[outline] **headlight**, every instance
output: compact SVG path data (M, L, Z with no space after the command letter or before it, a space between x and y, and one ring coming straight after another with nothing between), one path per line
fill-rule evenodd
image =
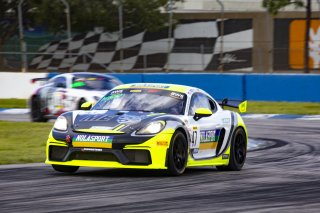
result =
M59 116L55 122L54 127L54 129L60 130L64 131L67 130L67 119L63 116Z
M160 132L165 126L165 122L163 121L155 121L150 123L146 126L137 131L136 135L137 134L143 135L150 134L155 134Z

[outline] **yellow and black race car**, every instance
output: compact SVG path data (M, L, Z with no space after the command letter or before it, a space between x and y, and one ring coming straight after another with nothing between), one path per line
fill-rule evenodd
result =
M93 106L88 102L82 105L82 110L67 112L58 117L50 134L47 143L46 163L52 165L55 170L62 172L75 172L80 166L91 167L120 168L149 169L164 169L173 175L181 175L187 167L204 166L215 166L220 170L241 170L245 162L246 157L248 136L245 124L238 113L224 109L219 105L236 106L225 100L220 104L207 93L200 89L186 86L169 84L139 83L136 84L127 84L118 86L109 92ZM244 112L246 108L246 101L239 105L240 112Z

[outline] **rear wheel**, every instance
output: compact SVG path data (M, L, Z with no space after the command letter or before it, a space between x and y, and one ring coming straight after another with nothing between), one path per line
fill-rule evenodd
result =
M36 96L31 99L31 110L30 108L31 120L34 122L47 122L48 120L49 119L45 118L43 112L41 112L40 98L37 96Z
M52 166L54 170L61 172L68 173L72 173L76 172L79 168L79 166L69 166L59 165L55 165L53 164Z
M168 170L169 174L177 176L177 175L181 175L185 170L187 162L188 154L187 140L184 134L178 131L173 136L170 145L168 155Z
M223 171L240 171L242 168L244 164L246 159L247 147L246 135L243 129L241 128L237 128L233 136L231 145L229 165L227 166L216 166L217 169Z

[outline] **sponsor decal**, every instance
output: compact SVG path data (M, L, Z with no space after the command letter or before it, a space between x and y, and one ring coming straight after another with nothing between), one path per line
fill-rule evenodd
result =
M72 142L93 142L108 143L112 143L113 137L114 136L109 136L93 135L79 134L74 136Z
M166 141L157 141L157 145L160 146L168 146L168 142Z
M171 92L170 95L172 97L178 99L183 99L184 95L180 93L175 92Z
M201 143L200 144L199 149L201 150L216 149L217 145L217 142L203 142Z
M217 130L212 130L200 131L200 144L199 148L200 150L209 149L216 149L218 143L217 143L219 139L220 131L219 129L215 129Z
M161 85L147 84L137 85L133 84L133 85L130 86L133 87L142 87L157 88L168 88L171 86L167 85Z
M82 148L81 151L85 151L98 152L102 152L102 149L94 148Z
M115 90L111 92L112 96L114 94L119 94L123 93L123 90Z
M121 115L117 120L117 122L121 124L124 123L137 123L142 121L140 120L142 120L144 116L137 116L129 115L123 114L125 115Z
M200 142L214 142L218 140L218 135L216 130L208 130L206 131L200 131Z
M229 124L231 120L229 119L231 118L223 118L222 121L222 123L227 124Z
M87 115L83 116L84 117L80 119L80 122L85 121L108 121L114 118L115 117L117 116L115 115L112 116L108 115L103 115L105 114L101 115L102 114L90 115L91 114Z
M223 154L222 157L222 159L229 159L229 155L227 154Z
M130 90L131 93L138 93L142 92L142 90Z

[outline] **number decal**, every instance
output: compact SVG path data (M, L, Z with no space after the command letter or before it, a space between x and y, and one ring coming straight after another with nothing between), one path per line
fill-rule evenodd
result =
M191 137L190 148L197 148L199 147L200 139L199 129L198 126L193 126L191 129Z

